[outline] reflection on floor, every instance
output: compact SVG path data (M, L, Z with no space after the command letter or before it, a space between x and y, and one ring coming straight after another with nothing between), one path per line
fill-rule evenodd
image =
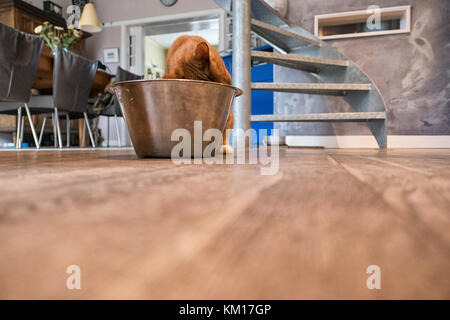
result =
M258 165L175 165L168 159L137 160L131 150L15 152L0 152L0 298L175 298L180 299L203 298L297 299L312 298L450 298L448 280L450 276L450 150L407 150L403 151L280 149L280 171L275 176L261 176ZM77 264L81 269L81 290L66 290L66 267ZM381 269L381 290L367 290L368 265L378 265Z

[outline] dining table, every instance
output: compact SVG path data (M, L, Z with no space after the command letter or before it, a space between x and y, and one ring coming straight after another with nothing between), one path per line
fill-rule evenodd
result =
M48 50L42 50L38 65L37 71L35 79L33 86L33 89L37 89L41 93L45 94L49 94L52 92L53 82L52 84L53 76L53 65L54 57L52 53ZM105 88L110 81L113 75L105 71L99 69L96 73L90 95L90 98L95 97L99 93L103 92Z

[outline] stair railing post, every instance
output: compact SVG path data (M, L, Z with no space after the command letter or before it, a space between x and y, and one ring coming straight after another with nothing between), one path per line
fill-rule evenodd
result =
M250 122L251 110L251 37L250 14L250 0L233 0L232 4L233 28L233 37L232 41L233 49L232 59L233 63L232 67L233 85L243 90L243 95L235 99L233 108L234 120L233 146L243 146L248 147L252 143L245 139L246 135L244 133L251 128Z

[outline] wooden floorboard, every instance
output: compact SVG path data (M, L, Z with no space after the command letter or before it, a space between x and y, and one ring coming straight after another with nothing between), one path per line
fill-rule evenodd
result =
M0 152L0 298L117 299L335 299L450 298L450 150L364 150L280 149L280 171L274 176L261 176L259 165L175 165L167 159L138 160L132 151L113 150L81 151ZM82 274L82 290L69 291L65 288L68 265L80 265ZM366 268L373 264L381 266L382 290L368 290Z

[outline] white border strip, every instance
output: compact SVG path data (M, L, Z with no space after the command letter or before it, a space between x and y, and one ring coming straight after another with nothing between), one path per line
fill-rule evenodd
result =
M303 147L313 147L336 148L378 148L378 144L373 136L286 136L286 143L288 146ZM450 135L434 136L421 136L413 135L409 136L397 135L392 135L387 138L387 144L388 148L415 148L419 149L436 148L450 148Z
M393 135L395 136L388 136L388 148L450 148L450 135L434 136L399 136Z

